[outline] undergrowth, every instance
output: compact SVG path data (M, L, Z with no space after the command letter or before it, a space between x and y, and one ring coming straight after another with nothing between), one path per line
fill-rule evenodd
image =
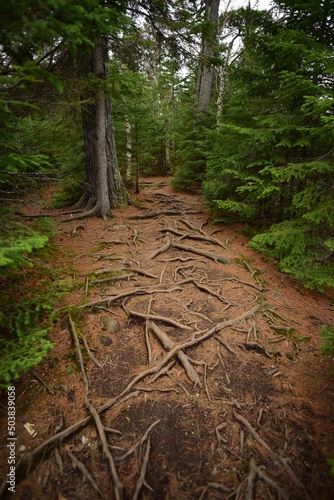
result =
M0 276L1 288L0 299L1 303L0 318L0 389L4 389L22 374L40 362L54 345L47 337L49 329L56 317L55 303L59 292L52 282L53 276L46 266L38 268L38 274L36 283L40 282L39 289L34 283L30 286L24 283L30 276L30 271L24 267L33 268L36 261L30 256L41 257L48 244L49 238L55 233L53 222L47 218L37 219L31 228L12 218L9 211L3 211L0 215L1 226L0 241ZM32 270L36 277L37 270Z

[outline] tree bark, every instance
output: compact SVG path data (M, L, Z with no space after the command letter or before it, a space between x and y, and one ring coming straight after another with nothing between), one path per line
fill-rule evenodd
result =
M209 59L214 56L215 51L214 49L218 38L210 30L209 34L203 32L202 37L202 44L198 70L196 94L197 102L197 112L202 113L207 111L210 100L213 76L213 66L210 62ZM219 0L205 0L205 13L206 19L212 23L212 24L217 26L219 9Z
M90 55L81 57L79 63L81 75L88 77L95 77L94 81L89 90L87 98L82 98L82 121L86 168L86 190L77 204L78 207L86 207L89 211L86 215L96 215L104 218L110 214L110 209L118 205L122 207L128 203L128 195L121 177L118 165L113 124L111 102L106 90L105 85L108 78L108 57L106 44L102 38L96 44Z

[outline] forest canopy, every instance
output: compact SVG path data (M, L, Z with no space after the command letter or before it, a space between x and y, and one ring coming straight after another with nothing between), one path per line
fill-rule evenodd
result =
M252 235L251 246L278 261L283 271L299 279L307 286L321 290L334 284L334 226L333 190L334 114L333 2L329 0L274 0L267 9L260 10L247 6L235 10L233 2L176 0L167 1L31 0L8 0L0 5L0 185L3 216L7 215L8 201L17 199L28 187L53 178L63 188L57 204L75 203L83 210L82 217L93 215L107 217L114 206L126 206L133 186L139 191L138 177L142 174L173 174L173 186L201 192L216 220L228 223L238 220L246 223ZM46 244L46 237L37 233L27 235L16 227L14 231L3 223L0 245L0 266L3 271L20 264L24 253Z

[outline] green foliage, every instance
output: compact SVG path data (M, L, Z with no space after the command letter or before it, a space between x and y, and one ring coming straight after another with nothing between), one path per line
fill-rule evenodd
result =
M301 27L288 16L296 14L288 8L279 18L273 19L270 15L242 9L230 20L241 30L244 47L242 55L228 72L229 94L225 96L225 106L218 130L205 130L203 146L206 154L206 172L202 190L210 208L221 218L229 213L256 224L260 233L251 240L251 247L279 260L281 269L301 280L305 285L323 291L325 286L334 286L334 158L332 146L334 139L333 115L334 107L333 78L334 68L332 53L322 41L326 38L325 34L319 38L318 25L306 25L310 13L304 16L304 9L313 9L305 4L300 10L304 23ZM329 18L324 12L324 20Z
M46 338L48 330L37 327L24 334L22 331L20 337L13 341L5 341L0 338L0 357L1 361L0 376L0 389L4 389L10 385L16 379L26 372L32 367L35 366L43 360L49 351L55 345Z
M334 458L328 458L327 461L327 463L330 467L330 472L334 477Z
M326 325L325 326L324 324L319 333L322 338L322 344L319 348L324 354L330 356L334 356L334 327Z
M48 241L50 235L54 234L53 228L54 224L51 220L46 218L39 221L34 225L45 234L22 224L6 218L6 211L0 219L2 224L0 235L0 276L12 269L17 269L23 265L32 265L26 260L27 255L34 251L45 247Z
M13 282L9 290L3 290L1 298L2 300L2 310L0 316L1 321L0 326L6 338L0 338L0 389L9 385L32 367L38 364L44 359L48 352L54 345L47 337L50 326L56 318L56 312L54 306L56 295L51 286L50 291L43 296L37 296L23 300L18 303L8 301L8 297L17 294L20 286L20 278L17 281Z

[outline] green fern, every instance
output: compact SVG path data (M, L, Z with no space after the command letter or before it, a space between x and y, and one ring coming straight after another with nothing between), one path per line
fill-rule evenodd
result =
M55 344L46 338L49 329L36 328L24 335L21 331L18 340L6 341L0 339L0 357L1 361L0 376L0 389L4 389L16 379L43 360L47 354L49 350L53 348Z

